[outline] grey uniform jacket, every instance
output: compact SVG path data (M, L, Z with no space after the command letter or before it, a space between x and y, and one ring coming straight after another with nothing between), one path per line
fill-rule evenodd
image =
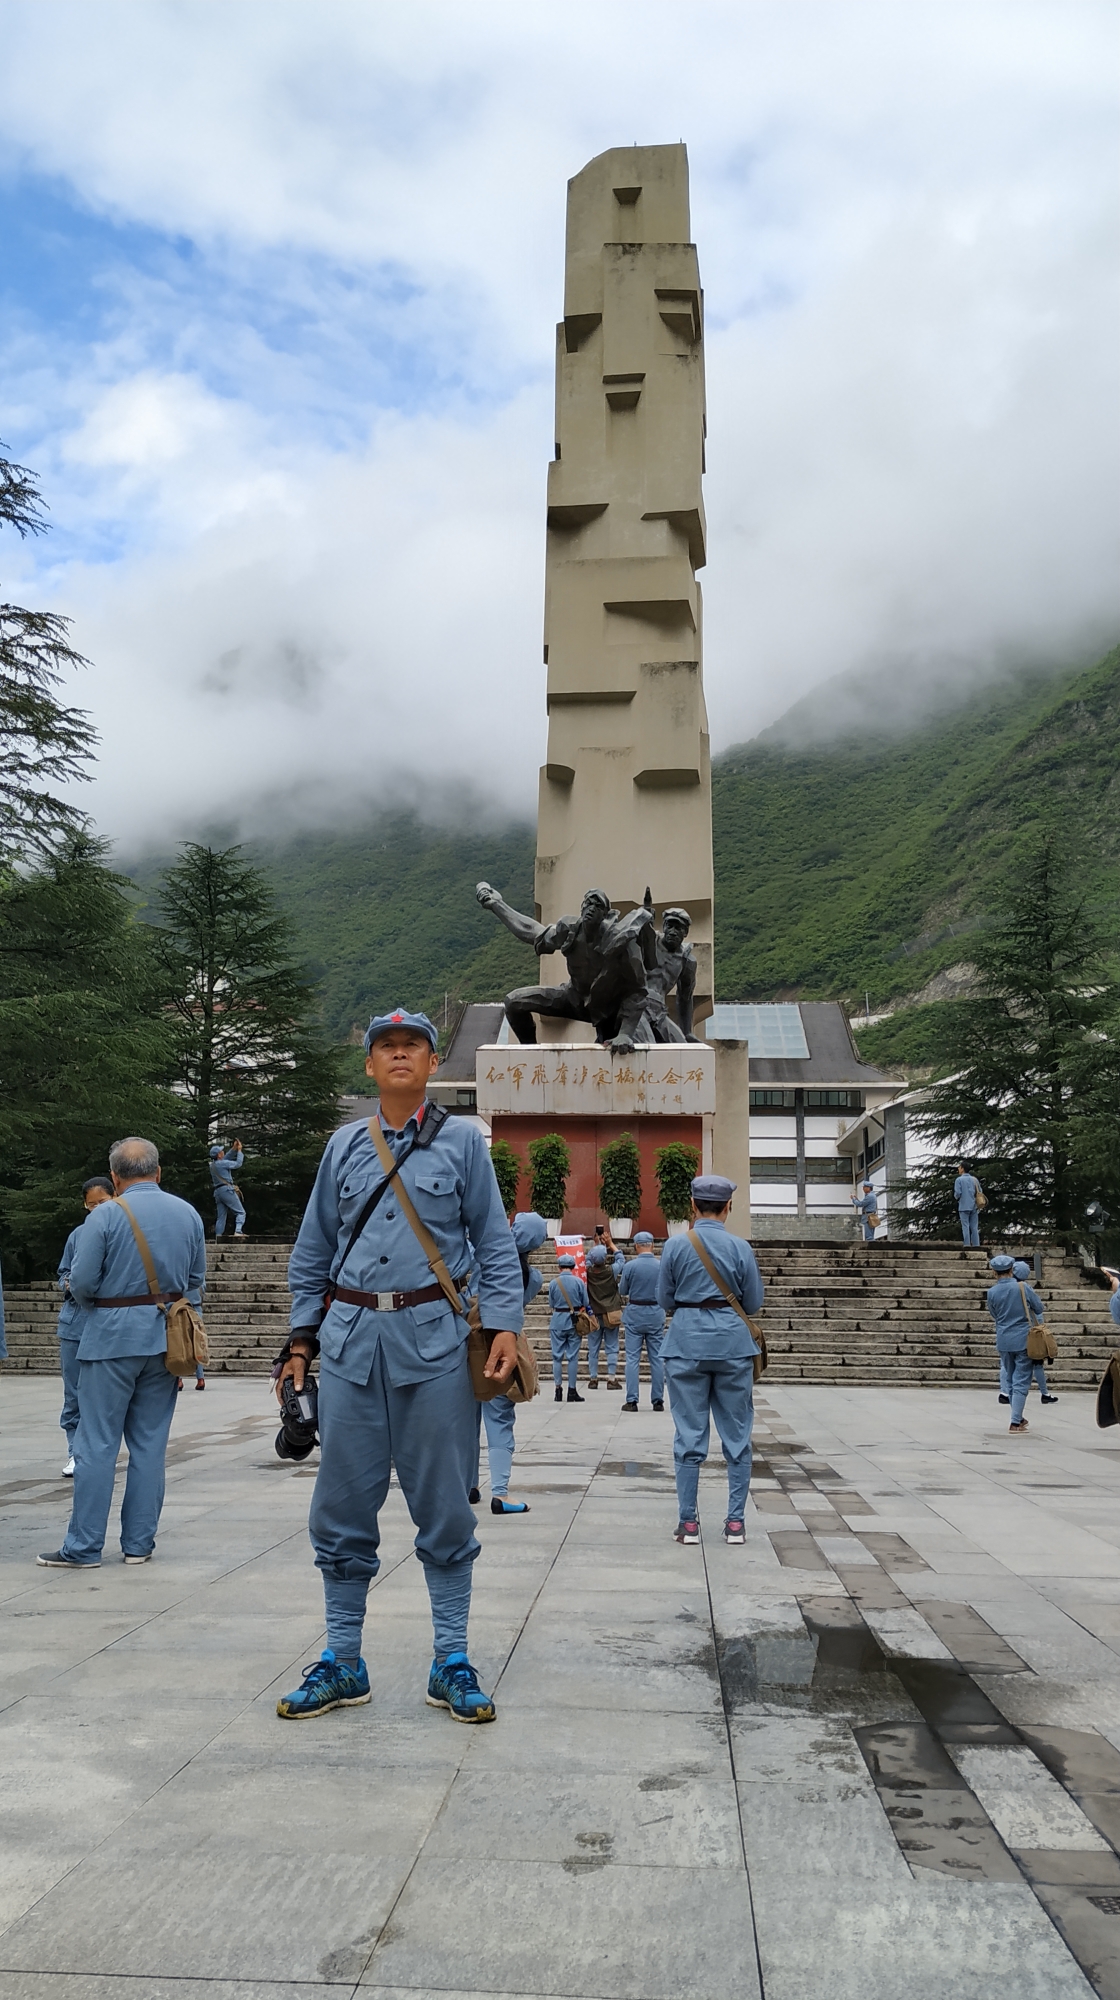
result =
M100 1297L128 1297L148 1292L148 1282L129 1222L118 1201L105 1201L93 1210L78 1230L70 1271L70 1291L83 1313L78 1354L81 1361L166 1353L166 1320L158 1307L145 1305L97 1309L94 1302ZM127 1187L124 1197L148 1243L163 1291L180 1293L198 1305L205 1285L206 1269L204 1229L201 1218L189 1204L149 1180Z
M324 1313L325 1294L336 1277L343 1288L368 1294L418 1291L433 1284L432 1272L391 1185L343 1264L343 1252L370 1193L386 1176L364 1121L343 1126L328 1142L289 1264L293 1328L318 1328L322 1366L359 1385L368 1382L380 1346L394 1387L419 1382L459 1366L468 1324L442 1296L408 1308L381 1311L336 1299ZM523 1283L520 1264L483 1134L465 1118L450 1117L427 1147L410 1154L399 1175L419 1216L434 1237L453 1280L475 1271L483 1324L490 1329L519 1332L523 1323ZM383 1127L391 1151L398 1156L419 1129L412 1118L401 1134Z

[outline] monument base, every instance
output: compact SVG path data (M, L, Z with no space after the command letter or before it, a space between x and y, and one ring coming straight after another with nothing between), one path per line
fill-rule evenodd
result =
M563 1226L564 1233L590 1236L597 1224L609 1221L598 1202L599 1154L604 1146L627 1131L639 1147L642 1203L634 1228L648 1231L659 1239L666 1235L666 1222L658 1206L655 1155L658 1149L676 1140L693 1147L704 1162L704 1120L701 1116L687 1117L645 1116L592 1117L543 1115L525 1116L496 1114L492 1120L492 1139L509 1142L522 1165L518 1207L529 1207L530 1171L528 1148L533 1139L558 1132L569 1148L571 1164Z

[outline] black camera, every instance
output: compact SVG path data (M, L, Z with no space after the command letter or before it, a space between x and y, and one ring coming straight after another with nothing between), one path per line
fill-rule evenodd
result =
M318 1443L317 1386L314 1377L308 1374L301 1389L296 1388L291 1376L284 1379L281 1390L281 1427L276 1436L275 1449L279 1459L300 1461L307 1458Z

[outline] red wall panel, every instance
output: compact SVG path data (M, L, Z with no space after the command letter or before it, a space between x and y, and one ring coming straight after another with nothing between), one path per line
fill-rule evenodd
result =
M635 1138L639 1147L643 1207L635 1225L660 1238L665 1236L665 1221L658 1206L654 1154L663 1146L676 1140L691 1145L702 1157L702 1119L698 1117L576 1117L560 1118L496 1115L492 1122L492 1139L503 1139L515 1150L522 1164L523 1177L518 1190L517 1207L522 1210L530 1207L528 1145L532 1140L549 1133L560 1133L569 1147L572 1163L564 1222L567 1233L590 1235L598 1222L608 1220L598 1206L598 1155L602 1147L625 1131Z

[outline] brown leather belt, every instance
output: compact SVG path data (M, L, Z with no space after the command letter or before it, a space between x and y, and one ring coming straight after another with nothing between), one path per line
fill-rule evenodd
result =
M734 1309L728 1299L719 1296L705 1299L698 1302L688 1302L687 1307L685 1302L678 1302L677 1309Z
M357 1305L372 1311L396 1311L447 1297L440 1284L435 1283L417 1290L372 1293L333 1286L326 1295L328 1304L336 1300ZM467 1280L455 1280L457 1289L462 1290Z
M184 1296L181 1292L162 1293L99 1298L91 1302L94 1307L105 1309L149 1305L154 1306L171 1302Z

